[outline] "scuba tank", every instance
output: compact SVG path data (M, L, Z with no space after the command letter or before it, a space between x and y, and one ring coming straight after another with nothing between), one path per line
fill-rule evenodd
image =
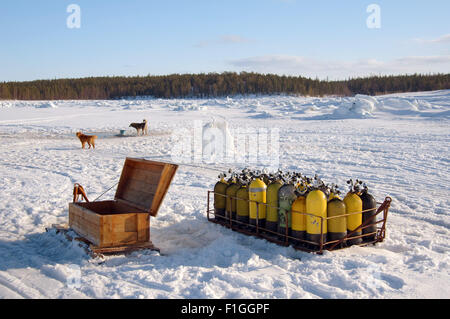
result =
M250 183L249 190L249 201L250 199L249 208L249 219L250 225L258 225L258 227L265 227L266 215L266 205L267 188L266 184L258 177Z
M292 237L299 239L305 239L306 233L306 215L303 213L306 213L306 197L301 194L295 201L292 205Z
M376 207L377 203L374 197L368 193L368 189L366 185L364 185L364 188L360 197L362 201L362 210L364 211L362 217L362 223L364 223L368 220L373 216L376 215ZM375 241L376 239L377 226L376 223L376 218L372 218L369 224L370 226L363 229L361 234L372 234L367 236L363 237L363 241L368 242Z
M297 176L300 181L297 185L298 193L299 195L292 205L292 237L299 239L304 240L306 236L306 197L308 193L308 180L306 177L302 177L301 174L297 174ZM296 244L304 244L299 242Z
M349 233L353 231L357 228L362 225L362 213L358 214L353 214L351 213L355 213L362 212L363 208L363 204L361 199L358 195L359 189L359 182L360 181L356 180L356 184L353 184L353 180L346 181L350 186L350 190L344 199L344 201L346 208L346 214L352 214L352 215L347 216L347 230ZM354 239L348 239L346 244L351 245L360 244L363 240L360 238L356 238ZM355 236L359 236L363 233L360 231L352 234L351 237Z
M332 185L332 189L327 206L327 214L328 218L335 217L327 220L327 229L328 227L327 240L330 241L334 241L339 240L346 237L347 233L347 217L338 217L346 214L346 208L345 204L338 195L339 193L336 185Z
M315 184L312 188L312 191L310 191L306 198L306 213L310 215L306 215L306 239L309 241L314 242L318 244L326 242L327 232L327 224L326 220L327 214L327 195L318 187L322 188L323 182L320 181L316 175L315 180ZM319 185L320 182L322 185Z
M249 223L249 201L248 186L250 178L249 174L248 169L243 169L239 177L239 184L242 186L238 190L236 194L236 209L237 221L239 221L238 227L242 228L246 228Z
M262 173L260 177L261 180L267 185L269 185L271 181L266 169L263 169Z
M214 188L214 206L215 220L217 221L221 221L223 222L225 217L226 203L226 190L228 186L227 182L225 180L226 175L224 174L220 174L219 176L220 180L221 181L217 182Z
M236 194L241 185L233 179L229 185L226 190L226 216L227 218L231 218L232 220L236 220Z
M278 192L278 200L279 204L278 215L278 231L279 235L284 236L286 235L286 226L287 228L287 235L291 237L292 217L292 206L293 202L297 199L296 188L293 184L293 180L289 181L284 181L287 183L281 187Z
M237 199L236 202L236 207L237 221L238 221L244 224L239 224L239 227L245 227L249 222L249 205L248 201L249 197L248 190L248 186L246 185L242 185L239 189L236 194Z
M277 179L270 184L267 189L267 200L268 208L267 206L266 226L265 228L270 231L275 232L277 231L278 219L278 206L279 208L278 193L279 189L281 188L283 184L281 180Z

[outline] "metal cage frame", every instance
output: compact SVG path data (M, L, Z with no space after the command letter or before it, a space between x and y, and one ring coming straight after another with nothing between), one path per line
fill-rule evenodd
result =
M346 245L351 240L362 238L363 242L355 245L362 246L375 245L376 243L383 242L386 236L386 226L389 209L392 201L392 197L386 197L383 203L377 202L376 213L369 218L358 227L339 240L328 241L324 241L323 224L329 220L359 214L373 210L373 208L359 212L328 217L323 217L291 210L286 215L286 228L284 234L259 226L259 206L262 205L273 208L279 209L279 207L271 206L266 203L261 203L253 200L224 195L213 191L208 191L207 202L207 218L210 222L221 225L237 232L264 239L282 246L291 246L295 249L311 253L323 254L323 250L332 251L347 248L354 245ZM218 196L226 197L226 201L236 200L245 201L249 203L256 203L256 224L245 223L232 218L232 213L225 208L225 216L217 213L214 208L210 209L211 203L211 194ZM289 213L310 216L320 220L321 230L319 243L297 238L289 235ZM376 226L377 231L359 235L353 235L364 229L372 226ZM375 240L364 241L365 237L373 236L375 234ZM381 213L382 217L377 219Z

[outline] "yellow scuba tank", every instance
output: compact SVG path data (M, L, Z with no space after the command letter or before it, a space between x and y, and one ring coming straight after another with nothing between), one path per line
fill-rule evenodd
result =
M214 205L215 219L218 221L224 221L225 216L226 204L226 190L228 186L228 185L223 176L221 175L220 174L221 181L217 182L214 188Z
M363 208L361 198L355 193L349 192L345 198L344 197L344 201L346 208L346 214L352 214L347 217L347 229L349 233L353 231L357 228L362 225L362 213L357 214L353 214L354 213L362 212ZM348 239L346 244L351 245L359 244L363 241L360 237L355 239ZM359 236L363 233L360 231L352 234L351 237L355 236Z
M346 214L346 209L345 204L339 196L340 192L336 184L332 184L330 190L330 194L328 199L327 210L327 215L329 219L327 221L327 229L328 227L327 240L332 241L340 240L346 237L347 233L347 219L344 215ZM344 217L338 217L342 215Z
M327 198L324 192L317 189L312 191L307 195L306 200L306 213L311 215L306 215L306 239L309 241L314 242L319 244L322 239L322 243L326 243L327 227L327 223L326 219L327 215Z
M232 220L236 220L236 194L239 188L240 188L240 184L234 181L227 187L226 192L226 217L229 218L231 217Z
M292 205L292 237L300 239L305 239L306 233L306 196L299 196L296 200Z
M236 208L237 220L242 223L244 223L239 225L241 227L245 227L249 222L249 204L248 200L249 198L248 189L247 185L242 185L239 189L236 194L237 199L236 202Z
M328 218L333 217L330 219L328 219L327 224L328 231L327 236L327 241L332 241L339 240L343 238L347 235L347 217L338 217L346 214L346 207L344 202L337 196L333 194L328 202L327 207L327 214Z
M280 188L281 188L283 184L281 180L276 180L269 185L267 189L267 202L268 206L267 207L266 226L265 228L270 231L276 232L278 223L278 208L279 204L278 199L278 192Z
M261 204L265 204L267 199L266 197L267 193L267 185L259 178L255 178L251 183L249 187L249 198L250 202L249 207L249 221L251 225L258 225L258 227L265 227L266 215L266 206Z

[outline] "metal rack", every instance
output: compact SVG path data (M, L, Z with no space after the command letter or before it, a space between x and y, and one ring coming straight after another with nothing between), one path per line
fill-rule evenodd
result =
M270 205L251 200L228 196L210 191L208 191L207 204L207 217L208 221L229 228L234 231L248 235L262 238L282 246L291 246L295 249L312 253L322 254L324 250L332 251L349 247L348 242L362 237L363 242L355 245L362 246L374 245L384 240L386 235L386 224L389 210L392 200L390 197L386 197L383 203L377 203L376 213L355 229L339 240L330 241L324 240L323 224L329 220L336 218L341 218L364 213L373 209L366 210L359 212L326 218L296 211L291 211L292 214L300 214L313 217L320 220L321 230L320 239L319 243L297 238L289 235L289 226L288 214L286 214L286 228L284 233L273 231L260 226L258 221L255 225L249 223L245 223L232 218L232 212L225 211L225 216L217 213L211 206L211 194L217 196L225 197L228 202L234 199L244 201L257 203L256 219L259 220L259 205L275 208L279 208ZM377 231L359 235L355 235L364 229L376 225ZM369 240L369 239L375 235L375 240Z

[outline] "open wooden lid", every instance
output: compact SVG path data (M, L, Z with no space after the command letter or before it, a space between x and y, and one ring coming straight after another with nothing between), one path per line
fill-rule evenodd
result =
M115 196L115 200L120 200L145 212L149 212L151 216L156 216L160 206L166 194L178 167L178 165L152 161L142 159L126 158L118 186Z

